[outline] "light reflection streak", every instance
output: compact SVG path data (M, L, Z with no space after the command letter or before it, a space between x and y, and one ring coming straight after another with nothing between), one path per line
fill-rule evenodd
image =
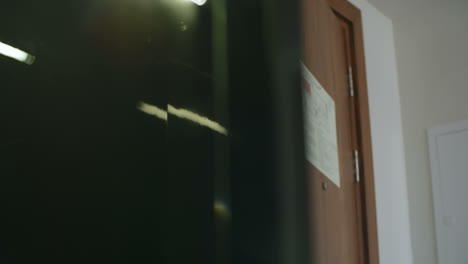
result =
M200 6L204 5L206 2L206 0L191 0L191 1Z
M170 105L168 105L168 112L171 114L183 119L189 120L198 124L205 127L212 129L212 130L224 135L228 135L227 129L222 126L218 123L211 120L207 118L190 111L185 109L178 109Z
M208 128L214 131L227 136L228 134L227 129L218 123L209 119L209 118L200 115L191 111L184 109L178 109L171 105L167 105L167 111L164 110L156 106L143 102L139 102L137 105L137 109L149 115L154 116L167 122L168 118L168 114L171 114L179 118L188 120L195 123Z
M139 102L137 105L137 109L149 115L151 115L163 120L166 121L168 120L168 113L164 110L156 106L148 104L143 102Z
M23 51L13 47L4 43L0 42L0 54L14 59L27 64L29 65L33 64L35 60L35 56L29 54Z

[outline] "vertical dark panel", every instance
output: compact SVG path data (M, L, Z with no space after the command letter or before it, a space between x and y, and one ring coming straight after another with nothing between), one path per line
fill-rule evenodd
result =
M236 43L230 47L230 75L232 146L233 251L235 263L308 263L307 243L307 221L306 182L304 170L303 134L302 119L302 102L300 94L299 73L299 46L297 1L230 1L229 12L229 43Z
M214 116L216 120L225 126L228 131L227 135L216 133L214 139L214 170L215 174L214 181L214 201L215 223L215 264L227 264L232 263L231 240L231 214L230 210L232 202L231 196L230 171L230 119L229 110L230 100L229 80L228 41L228 18L226 0L214 0L211 2L213 10L213 65L214 85L213 98Z
M167 189L169 190L167 200L169 206L166 217L167 223L165 246L166 263L192 263L197 264L214 263L214 233L213 196L213 182L215 178L213 144L215 132L191 119L178 116L170 111L173 109L184 110L214 121L213 96L214 90L213 86L212 53L213 48L212 39L212 8L210 3L200 6L190 2L175 1L173 10L175 15L174 22L179 25L175 30L175 51L169 62L172 70L167 111L169 112L168 119L168 156L169 160Z
M275 178L272 163L273 159L272 106L273 101L266 63L266 58L263 22L264 10L261 1L229 1L229 42L236 45L230 45L230 71L232 150L232 238L234 263L277 263L277 239L276 228L278 224L278 220L275 215Z
M268 49L268 64L270 68L271 84L273 96L273 104L275 140L275 155L274 160L277 184L277 216L280 222L278 227L280 263L310 263L308 242L308 222L309 208L307 200L307 182L304 164L304 143L300 75L298 64L298 58L300 58L300 45L298 1L264 1L267 12L265 17L266 39Z
M124 1L50 1L40 3L36 1L16 1L12 3L2 3L1 16L0 40L34 54L37 60L30 66L2 56L0 60L1 75L0 106L0 119L4 128L0 133L0 201L2 210L0 248L0 263L108 263L161 262L161 217L165 204L161 193L165 190L162 184L167 175L166 122L137 110L139 100L163 107L167 104L167 93L169 68L163 63L165 54L170 54L171 36L157 27L171 27L160 6Z

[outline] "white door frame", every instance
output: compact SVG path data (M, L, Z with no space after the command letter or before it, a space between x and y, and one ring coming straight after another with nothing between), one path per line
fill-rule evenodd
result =
M430 163L432 179L432 185L434 205L434 216L436 227L436 240L438 255L438 260L440 264L448 263L448 250L446 240L447 242L447 232L443 232L445 227L444 221L444 217L448 215L445 211L442 201L442 192L440 188L441 178L439 158L439 152L437 144L437 139L441 136L457 133L467 130L468 132L468 120L461 122L428 129L428 138L430 159Z

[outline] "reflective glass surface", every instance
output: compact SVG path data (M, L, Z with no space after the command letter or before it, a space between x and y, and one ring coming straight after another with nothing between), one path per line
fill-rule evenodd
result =
M223 239L229 217L229 144L226 32L226 14L223 1L157 0L54 0L46 1L16 0L1 3L0 12L0 229L0 263L211 263L215 248L219 258L226 258Z

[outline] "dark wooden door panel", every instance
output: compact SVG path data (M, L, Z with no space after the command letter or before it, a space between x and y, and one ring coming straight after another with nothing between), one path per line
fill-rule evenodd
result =
M365 220L365 205L363 197L363 189L360 182L355 158L356 152L359 158L360 145L362 141L358 115L358 106L356 97L351 94L351 89L354 85L352 69L356 55L353 48L354 33L352 23L335 9L333 5L342 5L345 1L340 2L325 0L302 0L303 42L303 53L302 60L305 65L333 99L336 113L338 151L341 183L339 187L332 182L309 161L308 166L311 212L311 226L310 231L311 241L312 263L325 264L353 264L368 263L367 252Z

